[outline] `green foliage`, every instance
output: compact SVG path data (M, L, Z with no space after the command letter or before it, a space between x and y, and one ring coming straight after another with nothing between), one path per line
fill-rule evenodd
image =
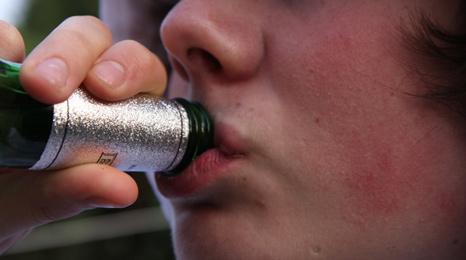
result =
M23 23L19 26L25 40L28 53L42 40L57 26L68 17L76 15L89 15L98 16L98 0L92 0L66 1L62 0L30 0L29 8L26 13L26 18Z

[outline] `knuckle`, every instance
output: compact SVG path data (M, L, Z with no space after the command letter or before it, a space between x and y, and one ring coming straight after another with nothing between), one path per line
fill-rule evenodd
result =
M2 33L6 31L7 33L10 32L10 33L13 32L19 31L16 28L16 27L9 23L3 20L0 20L0 31L2 31Z
M142 44L134 40L124 40L115 44L107 54L107 58L115 59L123 63L127 69L126 73L129 84L128 85L129 92L146 92L163 93L164 88L158 86L165 86L166 82L166 71L164 66L157 56Z
M76 25L83 26L83 25L93 27L98 27L101 29L106 30L107 28L105 24L98 18L93 16L87 15L83 15L85 16L72 16L66 19L64 22L66 24Z
M78 39L79 43L88 44L96 44L100 45L102 42L106 45L110 45L112 36L109 28L99 19L93 16L73 16L66 19L62 24L62 30L66 32L71 35L76 35L73 37ZM85 30L82 29L85 28Z
M120 48L125 51L121 52L130 55L128 60L133 62L132 66L134 73L141 73L145 74L148 69L152 69L157 66L159 62L156 56L151 52L142 44L134 40L125 40L118 43Z
M146 47L140 43L134 40L124 40L115 44L115 46L118 50L119 49L125 53L127 53L130 55L138 57L139 56L145 56L143 55L147 53Z
M123 40L118 43L116 44L118 44L124 48L134 48L136 49L142 47L142 44L141 44L135 40L129 39L125 40Z
M139 57L139 68L142 73L142 71L153 70L157 65L157 61L158 61L155 55L141 55L141 57Z
M97 40L90 37L85 33L80 30L75 29L71 28L65 28L67 29L63 29L60 33L62 38L66 38L67 41L75 48L79 47L79 49L75 49L80 51L81 52L85 52L89 50L95 46L96 41Z
M148 73L148 71L153 71L154 65L154 60L148 57L139 57L136 62L132 68L132 72L131 72L134 76L132 77L142 80L146 80L152 76L152 73Z
M144 46L140 43L135 41L133 41L130 43L136 55L135 57L140 69L152 69L157 66L159 65L159 61L157 57Z
M21 34L18 29L14 26L4 21L0 20L0 33L2 36L0 39L0 47L3 49L7 49L11 52L12 51L14 52L12 56L19 56L17 55L23 56L24 49L24 45L23 40Z
M11 26L12 28L13 26L11 24L3 20L0 20L0 31L9 30Z

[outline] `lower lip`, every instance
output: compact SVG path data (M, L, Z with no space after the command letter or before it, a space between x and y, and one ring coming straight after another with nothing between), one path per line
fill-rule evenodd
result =
M156 178L158 189L166 198L175 198L188 197L196 193L206 187L220 177L226 174L226 168L234 159L235 157L224 154L218 149L214 148L205 152L195 159L195 161L185 170L177 176L171 177L157 175Z

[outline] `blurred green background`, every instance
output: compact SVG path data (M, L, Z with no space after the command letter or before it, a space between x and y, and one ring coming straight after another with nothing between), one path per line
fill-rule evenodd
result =
M70 260L81 259L173 259L170 236L167 225L163 219L157 202L143 173L131 174L140 186L140 195L138 201L132 206L126 209L98 209L89 211L73 218L37 228L24 240L19 243L0 258L4 260L18 260L65 259ZM26 42L27 52L34 48L42 39L67 17L75 15L98 15L98 0L67 1L59 0L0 0L0 9L7 11L6 5L16 1L25 3L23 8L18 14L23 19L15 20Z

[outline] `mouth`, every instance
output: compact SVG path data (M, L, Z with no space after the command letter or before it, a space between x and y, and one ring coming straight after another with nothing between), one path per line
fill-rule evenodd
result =
M237 130L226 124L219 123L215 125L215 143L214 147L206 151L200 155L182 172L176 176L165 176L157 174L156 177L157 186L162 195L170 199L177 199L192 197L215 185L220 179L224 179L233 172L231 170L231 165L235 162L245 157L247 149L245 141L241 137Z

